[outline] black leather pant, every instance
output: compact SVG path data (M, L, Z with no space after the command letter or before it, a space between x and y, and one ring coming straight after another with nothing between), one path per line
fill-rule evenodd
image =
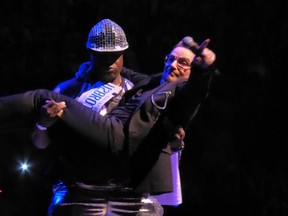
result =
M66 187L62 182L60 182L54 186L54 192L51 204L48 210L48 215L51 216L163 216L163 209L156 199L145 195L135 193L131 189L114 186L95 186L80 184L74 184Z

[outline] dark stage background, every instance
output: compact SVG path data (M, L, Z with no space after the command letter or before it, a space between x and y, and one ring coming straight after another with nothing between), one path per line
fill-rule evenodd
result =
M127 35L130 47L125 57L125 66L148 74L162 71L164 55L184 36L190 35L200 42L207 38L212 39L209 47L217 53L216 65L221 73L214 80L209 99L203 104L196 119L187 132L186 147L182 155L181 170L184 203L180 207L168 210L166 215L208 216L212 215L247 216L288 216L287 128L286 113L287 73L288 1L240 0L134 0L20 0L16 1L2 0L0 10L0 94L5 95L38 88L52 89L57 83L73 76L80 63L89 58L84 47L90 28L103 18L110 18L122 26ZM0 216L44 216L50 197L50 183L53 178L46 170L53 158L49 152L37 150L32 147L27 127L20 130L0 132ZM21 173L17 168L19 162L24 159L32 163L30 173Z

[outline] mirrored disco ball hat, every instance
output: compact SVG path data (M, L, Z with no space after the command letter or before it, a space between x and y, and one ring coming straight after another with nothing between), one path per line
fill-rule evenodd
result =
M88 38L86 45L87 48L98 52L117 52L126 50L129 46L127 41L126 36L122 28L117 24L109 19L104 19L99 22L91 29L89 33Z

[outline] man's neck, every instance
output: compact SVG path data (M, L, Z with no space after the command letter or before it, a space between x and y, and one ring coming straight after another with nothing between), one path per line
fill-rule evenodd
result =
M117 76L111 83L113 83L113 84L118 86L122 86L122 83L123 79L121 75Z

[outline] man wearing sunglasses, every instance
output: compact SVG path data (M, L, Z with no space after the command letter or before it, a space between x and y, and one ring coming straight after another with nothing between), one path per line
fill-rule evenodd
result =
M191 45L182 40L172 51L165 64L164 71L160 82L157 76L143 79L131 90L126 92L120 103L119 107L113 108L105 115L101 117L101 106L92 106L104 98L103 94L110 93L118 95L121 91L111 84L107 85L99 83L85 92L85 96L74 94L75 99L86 102L89 109L70 99L59 94L53 94L46 91L37 91L24 94L25 101L34 101L36 107L45 97L51 100L44 106L51 117L56 115L62 120L50 128L52 133L56 133L57 138L63 137L61 148L64 152L65 159L64 163L68 162L68 170L64 186L60 184L55 186L55 201L52 207L56 209L52 215L98 215L124 215L162 215L161 210L155 201L148 194L156 195L173 191L171 168L171 148L167 144L174 127L181 125L186 126L187 121L193 117L197 111L202 100L206 97L211 77L210 65L215 61L215 54L207 48L209 41L207 40L200 46L193 44L202 55L197 56L191 49ZM190 77L191 69L183 64L184 59L200 68L195 69ZM89 138L75 144L75 137L82 136ZM37 126L40 131L45 130L46 125L41 122ZM62 132L67 125L75 130L72 134L70 130ZM22 99L13 98L9 107ZM85 73L80 73L79 79L85 79ZM61 106L60 101L64 101L68 106ZM31 110L24 107L21 112ZM109 150L113 150L113 156L110 155ZM111 68L111 75L113 75L113 68ZM31 106L26 103L22 106ZM90 78L89 72L86 79ZM122 101L126 106L121 106ZM84 88L81 84L80 89Z
M135 72L123 66L123 55L129 46L123 29L117 24L111 20L105 19L99 22L90 30L86 46L88 53L89 51L90 60L81 64L75 77L57 85L54 91L74 98L83 104L104 115L110 112L113 108L117 107L124 93L140 81L147 78L147 75ZM44 131L39 131L40 125L37 125L32 137L33 137L35 145L41 148L44 148L50 144L50 139ZM62 194L67 188L63 181L58 181L54 186L54 193L51 205L49 210L51 215L54 210L54 206L58 204L55 200L59 200L60 194ZM182 146L185 133L181 127L176 127L174 135L171 135L170 142L174 149L178 149ZM108 91L114 88L119 92L114 92L111 96ZM159 81L162 74L157 74ZM73 141L78 143L78 140ZM95 104L101 104L96 106Z

